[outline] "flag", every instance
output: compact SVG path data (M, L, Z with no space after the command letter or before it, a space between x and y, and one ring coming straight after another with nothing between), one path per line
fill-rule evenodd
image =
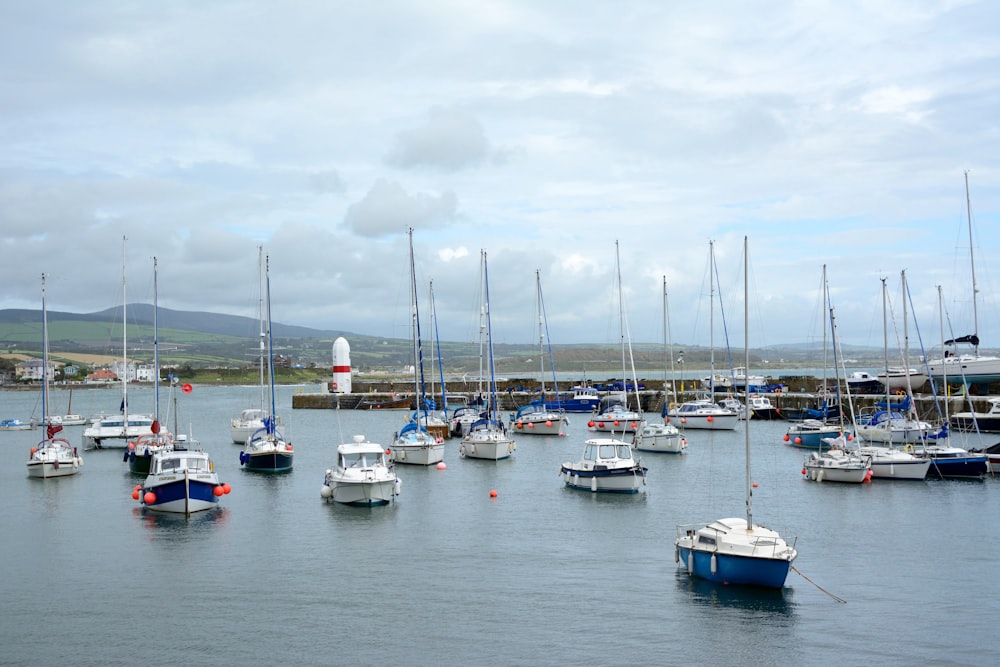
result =
M52 424L50 423L47 427L47 435L48 439L52 439L56 434L63 430L63 426L58 424Z

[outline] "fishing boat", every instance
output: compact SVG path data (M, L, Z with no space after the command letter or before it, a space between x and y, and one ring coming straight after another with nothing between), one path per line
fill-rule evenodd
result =
M760 395L750 396L748 407L752 418L760 420L780 420L784 418L781 413L780 409L772 403L769 397Z
M778 532L752 522L752 502L750 430L751 421L747 421L745 432L745 455L746 465L745 496L746 518L723 518L706 524L687 524L678 526L675 542L675 560L686 568L689 575L721 584L754 586L779 589L783 587L792 563L797 556L793 540L790 545ZM749 342L745 332L744 356L749 367ZM749 295L746 260L744 268L745 296ZM745 298L745 321L748 321L748 299ZM748 246L744 239L744 250Z
M156 512L189 515L217 507L223 495L230 493L232 487L227 483L221 483L208 454L202 450L199 443L180 434L176 436L174 449L160 452L152 457L149 474L141 484L134 486L132 497L140 502L142 508Z
M230 426L231 439L233 443L243 445L255 433L262 429L266 429L265 422L269 415L266 409L266 375L265 377L268 338L267 329L265 300L266 286L264 285L265 263L263 252L263 246L258 246L258 270L257 289L258 297L257 320L259 328L257 365L258 373L258 396L256 405L242 410L238 417L231 419ZM275 416L275 427L281 427L281 421Z
M293 467L294 455L292 444L285 439L277 427L274 368L273 342L271 332L271 307L269 273L269 259L265 257L264 264L264 284L266 320L265 336L267 343L267 383L270 398L269 409L263 420L263 426L255 431L246 441L239 455L240 464L248 471L264 473L282 473L290 471Z
M411 334L413 367L414 399L417 403L416 410L405 425L394 436L389 455L390 461L397 463L428 466L443 461L445 453L444 437L430 432L428 424L440 428L437 418L432 419L430 404L425 389L423 357L419 313L418 295L413 244L413 228L408 230L409 244L409 265ZM450 427L444 423L445 430Z
M516 451L516 442L508 433L500 417L491 322L487 254L483 250L481 254L482 278L482 305L480 311L480 368L484 363L483 348L484 335L488 354L489 385L485 410L478 420L472 423L459 446L459 452L462 458L483 459L497 461L509 458Z
M118 447L127 447L128 442L143 435L152 434L153 419L149 416L129 413L128 390L130 377L127 336L126 284L125 249L127 238L123 236L122 285L122 359L120 379L122 397L119 409L120 415L108 415L103 413L89 424L83 431L82 439L85 450Z
M552 410L561 410L568 413L591 413L599 406L600 395L598 390L585 382L572 387L568 392L558 394L555 399L546 402L546 408Z
M173 445L173 437L169 432L162 429L159 419L159 380L160 376L157 317L158 313L157 280L158 270L156 257L154 257L154 278L153 287L154 293L153 326L154 377L153 386L154 402L153 421L151 428L151 433L142 435L136 439L129 441L125 451L124 458L128 463L130 472L134 474L148 475L150 470L150 463L154 454L172 449Z
M612 438L593 438L585 441L580 460L562 463L560 473L567 487L594 492L621 493L638 493L646 484L647 468L634 458L631 445L624 441Z
M367 441L363 435L355 435L352 442L338 445L336 467L326 470L320 496L327 501L359 506L372 506L386 504L393 501L400 491L401 484L382 446Z
M62 431L62 425L49 423L46 427L45 437L36 446L31 448L27 462L28 477L46 479L72 475L77 473L83 464L82 458L74 447L64 438L57 438L56 434ZM41 407L43 424L48 413L49 392L47 310L46 304L45 273L42 277L42 380Z

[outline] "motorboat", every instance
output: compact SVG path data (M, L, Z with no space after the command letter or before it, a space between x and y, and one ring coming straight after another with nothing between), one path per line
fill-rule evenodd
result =
M886 389L876 376L867 371L853 371L846 379L846 385L851 395L856 396L870 394L879 394L884 393Z
M757 375L749 374L746 367L734 367L731 375L732 379L732 386L733 390L743 392L748 388L752 391L756 391L766 383L766 378L762 375Z
M33 430L37 428L38 424L33 420L25 421L15 418L10 418L6 419L0 420L0 430L7 431Z
M569 423L568 418L564 412L548 410L542 400L520 407L511 417L511 427L515 429L520 433L539 435L563 435L563 427Z
M586 440L581 458L576 461L563 463L560 472L567 487L595 492L636 493L646 484L647 468L643 467L633 456L632 446L628 443L614 438L597 438Z
M444 461L445 445L443 440L432 435L421 425L410 420L393 437L393 443L390 448L389 460L394 463L428 466Z
M132 497L140 502L143 508L153 511L189 515L217 507L222 496L230 492L231 486L221 483L208 454L202 450L196 441L183 439L178 436L178 442L174 449L159 453L152 457L149 474L144 481L133 489Z
M871 459L848 450L846 438L841 434L834 438L822 438L828 449L810 453L804 463L803 474L807 479L818 482L860 483L867 482L872 478Z
M1000 398L995 397L989 399L989 409L985 412L966 411L953 413L950 418L951 427L956 431L994 433L1000 432Z
M836 437L845 432L843 428L839 423L828 422L816 419L806 419L801 421L790 424L784 437L784 441L791 446L807 449L820 449L823 444L823 438ZM846 433L846 437L852 437L851 433Z
M781 413L780 409L772 403L769 397L760 395L751 395L749 399L749 410L752 418L760 420L780 420L784 418Z
M789 571L797 555L793 540L789 542L774 530L753 522L752 517L751 466L750 432L752 420L746 423L744 447L745 463L745 518L724 518L704 524L685 524L677 527L674 556L676 562L682 565L690 576L725 585L737 585L778 589L783 588ZM748 331L748 267L744 261L744 331ZM749 341L745 332L744 357L749 363Z
M152 416L130 413L126 415L103 415L96 418L84 429L82 437L85 449L126 448L128 442L143 436L152 434L153 420Z
M687 448L687 440L684 434L673 423L661 423L649 422L644 420L635 431L633 438L633 450L678 454L683 454Z
M747 406L736 397L732 395L728 395L717 402L717 405L725 410L735 412L740 420L744 420L748 418Z
M989 473L995 475L1000 473L1000 442L981 449L968 450L971 455L985 455L987 459Z
M320 497L326 500L350 505L369 506L386 504L393 501L400 491L401 484L382 446L368 441L361 435L354 435L353 442L337 445L337 463L335 467L326 471Z
M570 413L592 413L600 404L600 395L597 389L584 383L573 387L567 392L559 394L554 400L546 401L546 407L551 410L560 410Z
M697 399L670 406L667 412L667 417L672 420L678 420L683 429L734 430L739 422L739 416L736 412L722 408L708 399Z
M241 411L239 416L231 420L231 428L230 426L231 439L234 444L245 444L248 438L256 432L264 427L264 421L267 415L265 410L258 408L249 408ZM281 425L279 420L276 425Z

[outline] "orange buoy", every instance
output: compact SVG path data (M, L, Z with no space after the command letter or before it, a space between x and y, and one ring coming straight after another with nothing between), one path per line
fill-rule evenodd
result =
M785 442L791 441L790 440L790 435L787 433L786 433L783 438Z
M588 427L592 428L595 426L595 422L593 420L589 420L591 421L588 421Z
M218 485L214 487L213 492L216 497L220 497L224 494L224 490L222 486Z
M632 423L630 425L632 429L635 429L637 426L638 425L634 422L630 422Z
M712 422L713 420L713 416L709 415L706 419L707 422Z
M802 440L800 436L796 436L794 440L795 444L801 444L802 442Z
M752 486L753 488L757 488L758 487L758 483L754 482L753 481Z
M438 461L436 468L439 470L445 470L447 467L446 463L443 461L439 462Z
M519 429L519 430L523 428L523 423L520 421L519 420L516 424L517 429Z
M598 427L603 429L605 425L604 422L599 422L598 425Z
M801 472L802 475L806 475L807 473L807 472L806 468L803 468Z
M619 420L614 420L613 425L616 427L618 427L620 424Z
M143 497L143 502L147 505L155 504L156 500L156 495L151 491L147 491Z
M222 486L223 490L225 494L229 494L232 490L230 484L225 482Z
M534 427L534 423L533 422L529 422L528 424L528 428L531 429L535 428Z
M135 443L133 442L129 442L128 445L128 449L131 450L135 450Z
M139 493L138 489L133 490L133 491L131 495L134 501L139 499Z
M551 427L552 425L552 421L547 419L545 423L546 427Z
M491 489L489 493L489 496L492 498L496 498L497 496L497 492L495 489Z
M192 393L193 389L192 385L188 383L185 383L182 387L182 391L184 394L188 394Z

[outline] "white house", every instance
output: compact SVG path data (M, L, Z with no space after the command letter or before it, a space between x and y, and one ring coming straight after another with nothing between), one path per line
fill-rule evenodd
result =
M42 375L43 361L39 359L30 359L19 363L15 367L15 372L18 380L38 381L42 381ZM55 372L59 365L55 362L50 361L48 364L47 375L49 382L54 381L55 376Z

